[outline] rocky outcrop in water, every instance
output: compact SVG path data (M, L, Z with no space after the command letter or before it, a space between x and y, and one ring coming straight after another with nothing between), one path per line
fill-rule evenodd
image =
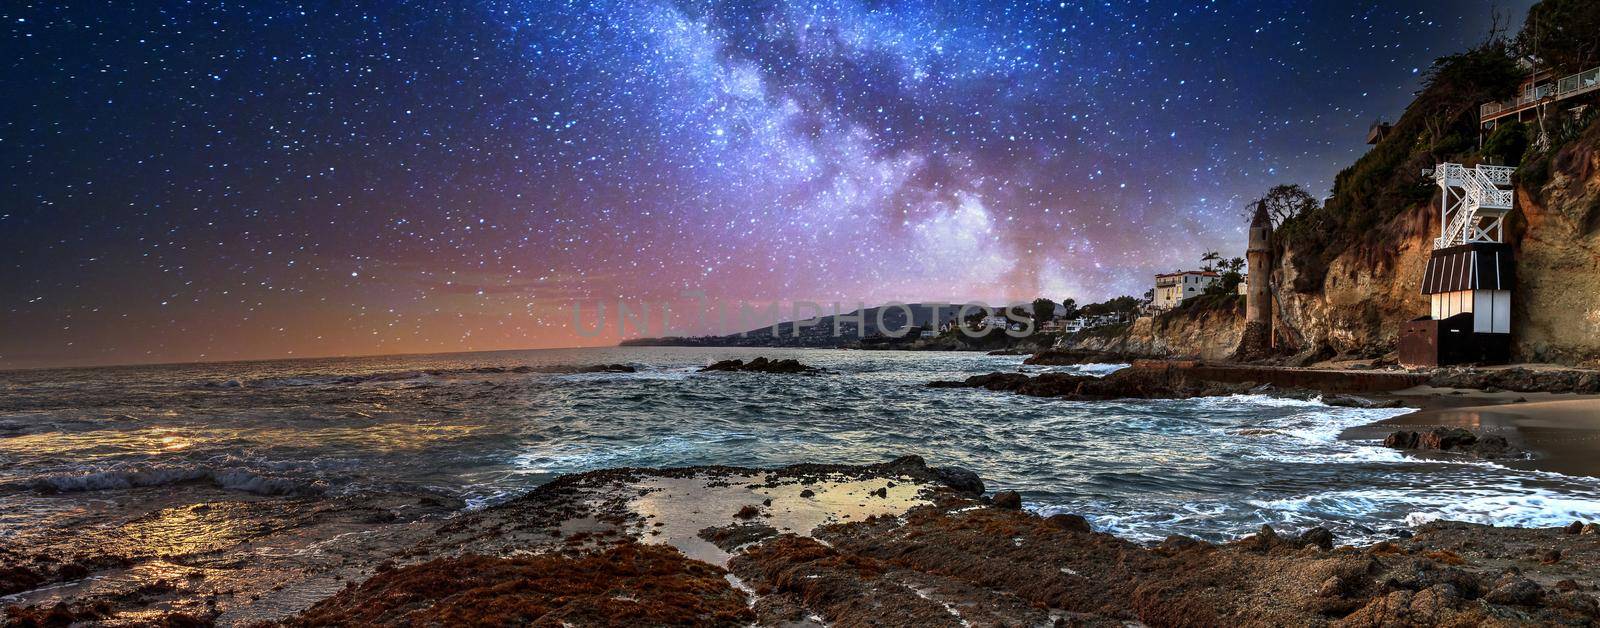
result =
M1401 430L1389 434L1384 441L1384 446L1396 449L1458 453L1486 459L1517 457L1524 455L1522 451L1510 445L1505 437L1497 435L1479 436L1466 429L1439 427L1420 432Z
M747 363L740 359L721 360L699 370L703 372L713 372L717 371L732 372L754 372L788 374L810 374L820 372L817 368L805 365L794 359L769 360L765 357L758 357Z
M980 388L996 391L1005 391L1037 397L1058 397L1075 400L1099 400L1125 398L1154 399L1169 399L1249 393L1255 386L1251 383L1229 383L1199 380L1173 374L1171 370L1159 369L1130 368L1114 372L1104 377L1097 377L1060 373L1044 373L1034 376L1018 373L994 373L972 376L960 381L941 380L928 383L929 388Z

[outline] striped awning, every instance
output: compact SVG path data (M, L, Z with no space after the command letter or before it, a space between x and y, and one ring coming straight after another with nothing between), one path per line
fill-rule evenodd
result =
M1510 245L1501 243L1474 243L1433 250L1420 289L1423 294L1432 294L1468 290L1511 290L1514 285L1514 267Z

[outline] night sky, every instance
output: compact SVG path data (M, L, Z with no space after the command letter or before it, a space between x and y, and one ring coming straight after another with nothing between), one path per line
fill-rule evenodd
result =
M1076 297L1080 302L1148 290L1152 273L1193 265L1204 250L1242 255L1245 202L1277 183L1300 183L1323 196L1336 172L1362 154L1368 125L1400 114L1430 61L1481 40L1498 5L1514 30L1530 2L1318 2L698 2L663 0L464 2L347 4L343 3L7 2L0 6L0 367L176 361L574 346L615 343L616 335L580 339L572 328L572 303L678 300L695 290L718 302L991 300Z

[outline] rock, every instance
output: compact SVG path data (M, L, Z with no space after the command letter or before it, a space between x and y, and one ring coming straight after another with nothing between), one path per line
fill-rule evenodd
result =
M1569 610L1590 617L1600 616L1600 602L1596 601L1594 597L1576 592L1570 591L1553 594L1547 597L1545 602L1550 606Z
M1325 395L1322 399L1324 404L1333 406L1363 408L1394 408L1401 407L1402 403L1397 399L1376 400L1359 396L1339 394L1340 395Z
M881 487L877 489L869 492L869 495L875 496L881 498L887 498L887 487Z
M1538 604L1543 595L1543 590L1539 585L1524 577L1514 575L1510 575L1501 579L1483 598L1487 601L1495 604L1525 606L1530 606Z
M1055 527L1066 530L1081 532L1091 532L1092 528L1086 518L1076 514L1059 513L1050 516L1046 518L1046 523Z
M1499 435L1487 435L1477 439L1471 447L1472 453L1480 457L1492 458L1506 455L1512 448L1506 439Z
M576 372L583 373L632 373L637 372L637 368L624 364L602 364L582 367Z
M1462 601L1460 593L1453 585L1446 583L1441 583L1429 586L1416 594L1411 601L1410 608L1412 613L1428 621L1438 621L1445 612L1459 607Z
M753 505L746 505L734 514L734 518L745 519L752 519L759 516L760 512L759 508Z
M805 489L800 492L800 497L805 498L812 498L816 495L815 491L809 489Z
M1316 596L1326 598L1342 598L1348 595L1352 587L1348 580L1339 576L1330 576L1324 580L1318 589Z
M701 372L721 371L734 372L755 372L789 374L806 374L819 372L817 368L802 364L794 359L770 360L764 357L758 357L747 363L740 359L721 360L701 369Z
M1590 535L1600 533L1600 524L1594 523L1589 523L1584 525L1581 534L1586 535Z
M1576 535L1582 533L1585 525L1582 521L1575 521L1564 528L1564 533Z
M1541 562L1545 564L1554 564L1561 561L1562 557L1562 552L1558 549L1549 549L1541 555Z
M1417 449L1419 441L1419 436L1418 432L1401 430L1389 434L1384 440L1384 446L1397 449Z
M1170 535L1161 542L1155 547L1165 553L1170 554L1181 552L1187 550L1206 546L1206 544L1190 537L1179 535Z
M993 505L999 508L1013 510L1020 510L1022 505L1020 494L1014 491L1001 491L995 493L993 497Z
M1477 441L1477 437L1471 432L1462 428L1435 428L1421 434L1418 448L1446 451L1465 449L1471 446Z
M985 484L977 474L969 470L957 467L939 467L932 470L936 478L942 483L960 493L975 497L983 494L986 490Z
M1298 544L1302 546L1313 545L1324 550L1331 550L1334 545L1334 536L1329 530L1324 527L1318 526L1307 530L1300 535L1298 539Z

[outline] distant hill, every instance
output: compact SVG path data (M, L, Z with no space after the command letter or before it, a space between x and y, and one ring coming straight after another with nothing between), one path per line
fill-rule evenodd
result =
M910 326L925 327L936 324L932 305L908 304L906 308L878 306L855 310L839 316L846 319L839 323L839 334L834 333L835 315L822 316L817 324L800 327L798 337L795 333L795 321L785 321L777 325L777 336L773 334L774 327L770 325L735 334L716 336L646 338L624 340L621 346L717 346L786 347L838 347L856 344L863 339L886 335L883 330L897 331L907 328L906 309L911 311ZM940 306L939 317L946 321L956 316L957 306ZM856 317L863 317L865 330L857 328ZM880 311L883 316L883 329L877 324ZM999 308L989 308L986 312L992 313Z

